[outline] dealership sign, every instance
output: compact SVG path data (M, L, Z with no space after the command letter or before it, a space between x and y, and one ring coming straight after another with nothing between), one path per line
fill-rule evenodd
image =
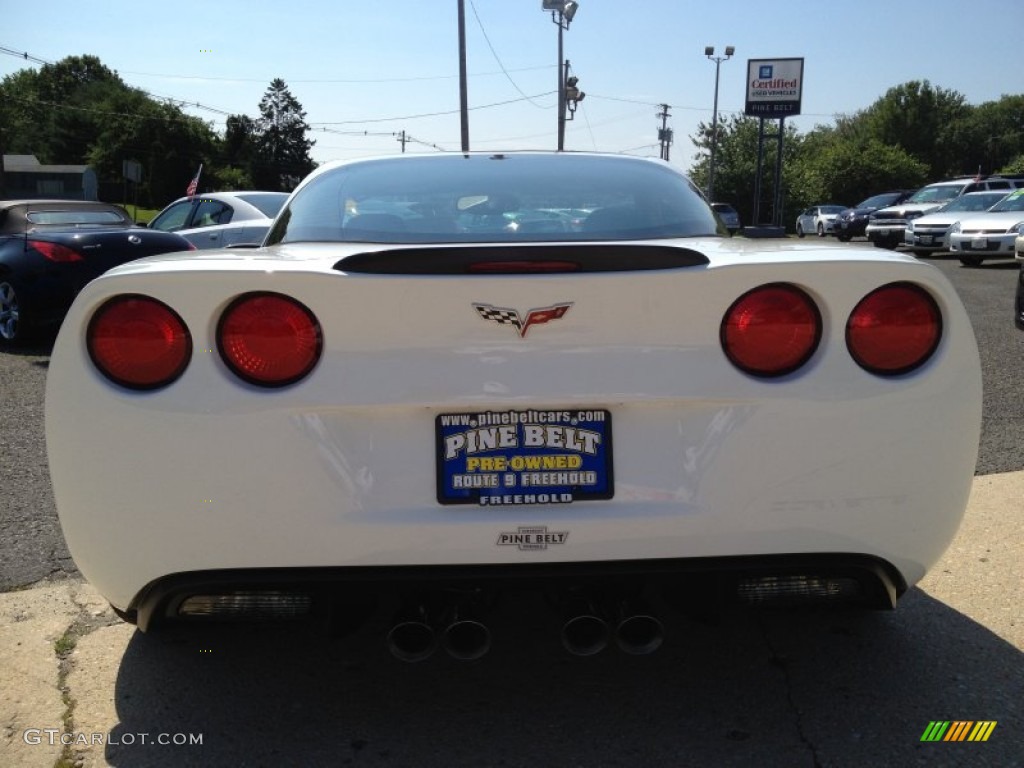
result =
M785 58L781 59L748 59L747 84L745 114L765 118L777 118L791 116L800 114L803 82L803 58Z

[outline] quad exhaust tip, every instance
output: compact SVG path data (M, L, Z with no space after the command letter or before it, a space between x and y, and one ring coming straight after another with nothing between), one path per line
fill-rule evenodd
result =
M422 603L412 603L405 606L399 611L386 638L387 647L394 656L400 660L413 663L423 661L433 655L439 646L455 659L465 661L477 660L485 655L491 648L491 634L489 628L475 614L465 601L455 600L440 604L439 608Z
M562 644L571 653L578 656L593 656L609 645L613 636L617 647L631 655L644 655L652 653L660 647L664 638L663 625L644 602L638 599L620 600L605 608L591 599L572 598L562 603L563 613L567 616L561 631Z
M644 601L637 599L622 599L609 602L571 595L556 602L564 621L561 628L561 643L570 654L583 657L594 656L613 643L623 652L632 655L647 655L657 650L664 641L664 629L662 623ZM439 604L440 608L429 607L425 602L409 603L399 611L386 637L387 647L395 658L408 663L421 662L431 657L439 647L455 660L472 661L482 658L491 649L492 639L490 629L476 614L470 604L456 599Z

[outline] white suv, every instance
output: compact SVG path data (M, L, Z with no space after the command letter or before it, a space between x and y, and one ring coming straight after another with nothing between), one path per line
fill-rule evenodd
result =
M865 234L875 246L893 249L904 242L907 223L911 220L937 209L941 205L965 193L988 190L1004 190L1008 193L1022 184L1020 180L998 177L990 177L986 179L963 178L931 184L923 187L901 204L877 211L870 215Z

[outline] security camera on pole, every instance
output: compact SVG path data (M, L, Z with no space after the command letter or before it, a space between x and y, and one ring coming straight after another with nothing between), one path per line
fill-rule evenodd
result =
M557 61L558 77L558 120L557 149L561 152L564 148L564 141L567 101L568 62L564 62L563 55L563 30L567 30L578 9L579 4L573 0L542 0L542 10L551 12L553 21L558 27L558 57ZM572 111L576 110L573 104Z

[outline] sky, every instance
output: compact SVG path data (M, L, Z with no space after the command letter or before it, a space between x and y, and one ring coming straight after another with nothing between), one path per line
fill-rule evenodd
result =
M226 113L258 116L258 103L273 78L282 78L305 110L316 162L401 153L400 133L405 132L407 153L460 150L458 0L291 0L286 3L227 0L146 5L118 0L47 0L45 6L2 0L4 24L0 29L0 78L34 64L31 58L53 63L69 55L93 54L131 86L185 105L185 110L223 131ZM565 149L658 157L659 104L668 104L674 139L669 162L687 171L693 164L697 124L712 121L716 65L704 56L705 46L735 46L735 56L719 64L719 117L743 112L747 59L804 58L802 115L786 120L803 132L869 106L890 88L911 80L928 80L935 86L959 92L973 105L1024 92L1016 38L1024 20L1022 0L887 0L754 2L750 0L649 0L645 3L581 0L564 40L564 54L586 95L566 130ZM558 28L539 0L465 0L470 149L488 151L556 148Z

